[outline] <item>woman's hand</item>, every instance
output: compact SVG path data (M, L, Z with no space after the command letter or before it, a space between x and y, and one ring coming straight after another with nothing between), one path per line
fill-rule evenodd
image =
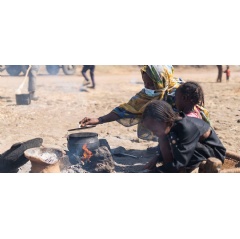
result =
M99 119L97 118L90 118L86 117L79 122L79 123L81 126L82 127L89 125L95 125L99 124Z
M152 170L155 166L156 168L157 161L158 163L158 157L160 156L156 156L150 160L144 167L144 169Z

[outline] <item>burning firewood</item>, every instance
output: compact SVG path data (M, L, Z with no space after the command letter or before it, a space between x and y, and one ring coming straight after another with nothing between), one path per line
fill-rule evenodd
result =
M87 144L84 144L82 148L83 150L83 155L81 159L83 161L83 165L85 160L86 161L90 162L90 158L94 155L93 154L87 147Z

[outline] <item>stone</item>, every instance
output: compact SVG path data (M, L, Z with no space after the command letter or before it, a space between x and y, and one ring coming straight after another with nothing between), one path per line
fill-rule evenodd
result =
M87 162L83 167L83 169L85 169L90 172L95 173L111 173L115 172L115 164L111 153L106 146L100 146L94 153L92 157L90 158L90 162Z

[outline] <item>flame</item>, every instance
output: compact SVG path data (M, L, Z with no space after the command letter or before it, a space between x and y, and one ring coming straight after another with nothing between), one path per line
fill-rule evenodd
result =
M83 160L86 161L84 160L90 161L90 159L92 156L93 155L91 151L87 148L87 144L84 144L82 148L84 152L83 153L82 160Z

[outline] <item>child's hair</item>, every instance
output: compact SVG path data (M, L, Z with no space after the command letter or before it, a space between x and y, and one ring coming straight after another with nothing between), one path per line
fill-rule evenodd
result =
M147 118L152 118L158 120L159 122L172 123L176 120L178 115L177 113L173 111L172 107L166 102L162 100L155 100L148 104L143 113L143 120Z
M228 70L230 68L228 64L227 67Z
M190 81L179 86L177 90L179 90L183 95L187 97L188 101L189 100L195 105L197 104L201 106L204 106L204 95L202 87L198 84L198 83Z

